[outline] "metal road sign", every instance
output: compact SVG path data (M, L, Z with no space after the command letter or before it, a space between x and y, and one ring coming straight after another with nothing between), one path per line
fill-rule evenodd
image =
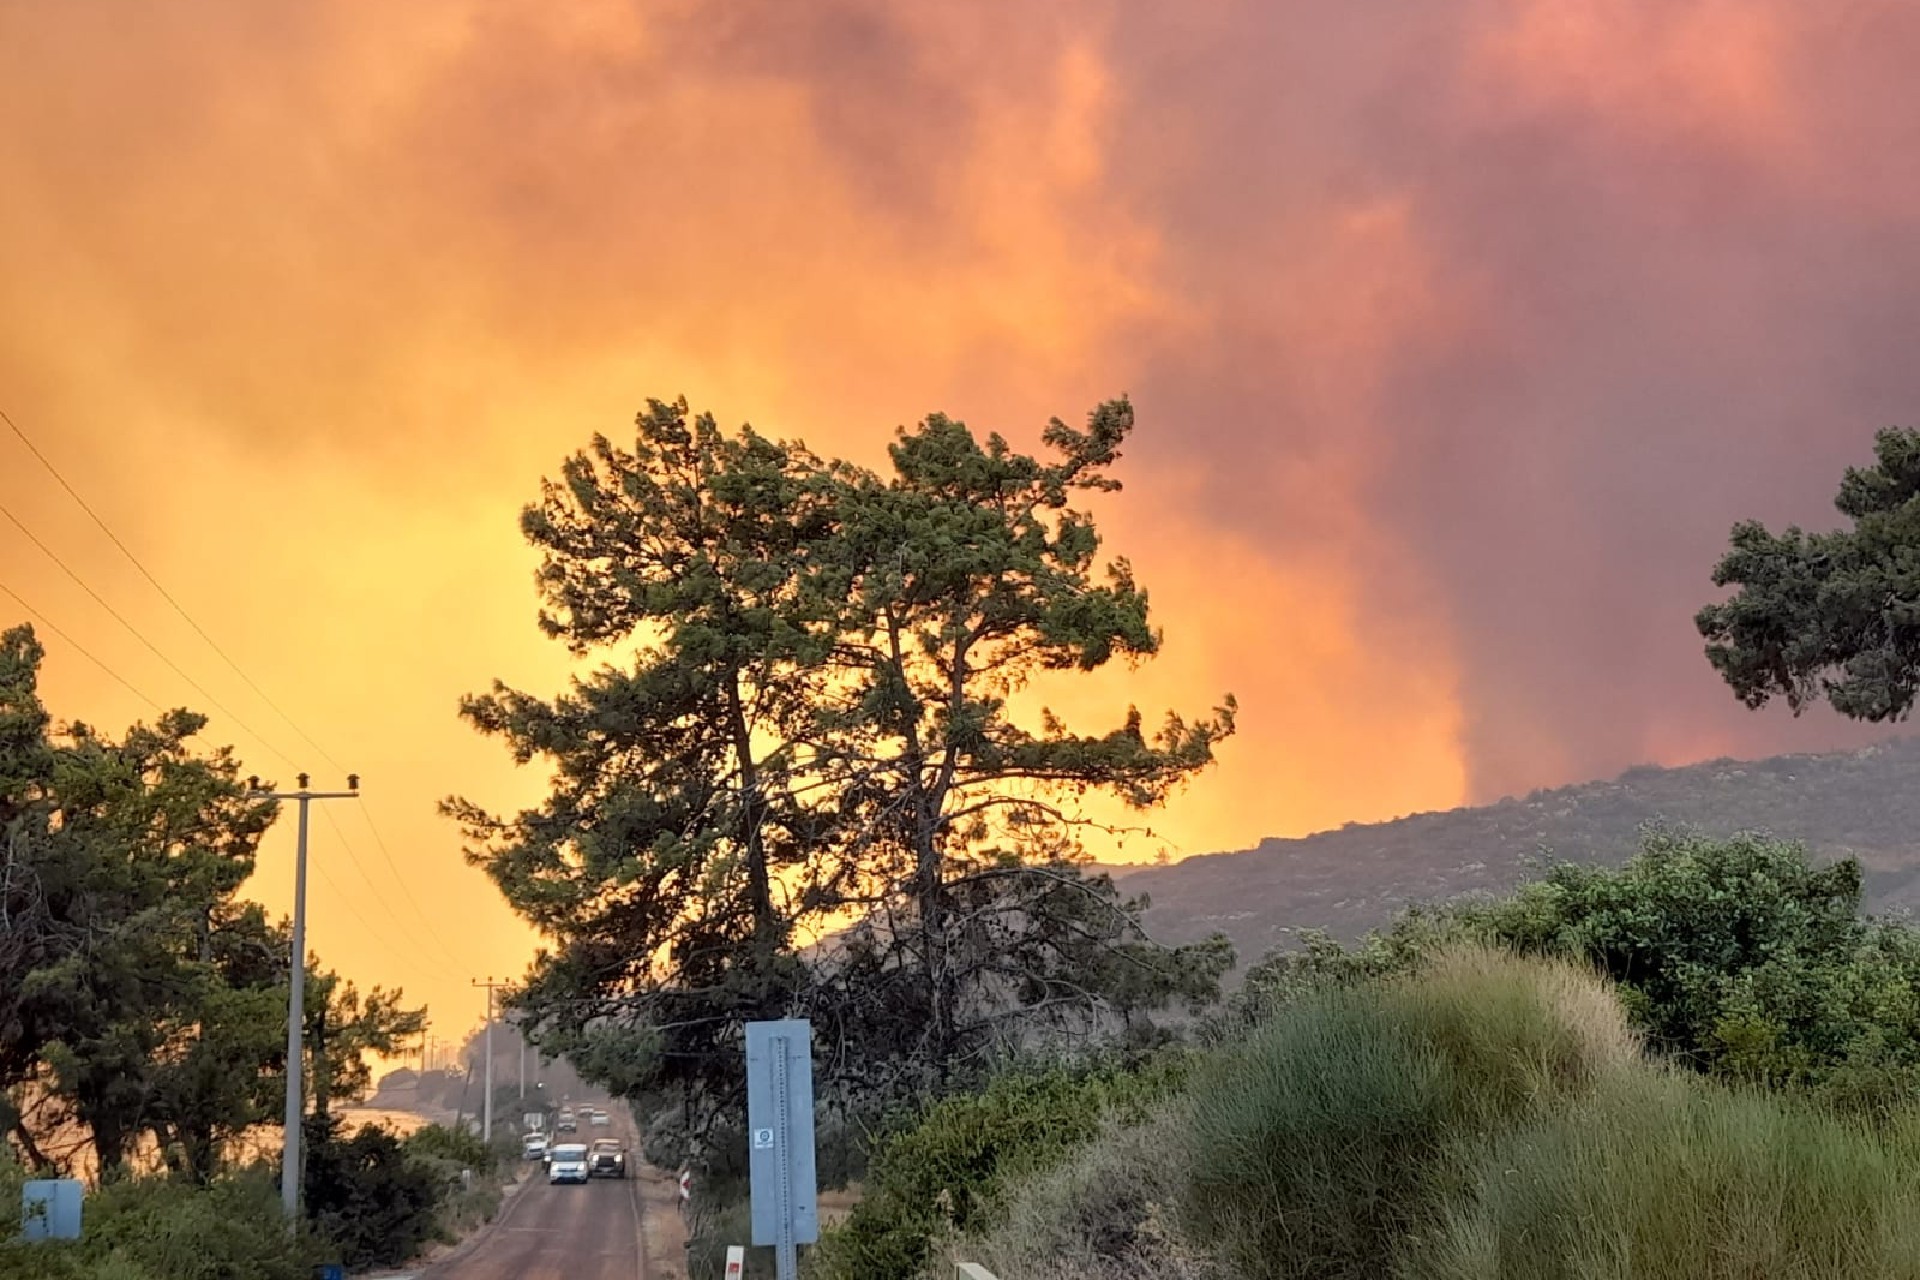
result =
M795 1245L817 1242L818 1230L810 1024L804 1019L747 1023L748 1114L752 1227L752 1244L776 1246L776 1264L781 1280L794 1275Z
M22 1197L22 1238L28 1241L73 1240L81 1237L83 1189L80 1181L69 1178L25 1181Z

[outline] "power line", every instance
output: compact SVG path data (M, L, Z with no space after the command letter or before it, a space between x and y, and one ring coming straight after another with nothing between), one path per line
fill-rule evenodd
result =
M45 455L4 409L0 409L0 418L123 555L174 610L253 692L326 762L340 772L348 771L289 716L214 639L145 565Z
M293 760L219 701L162 651L44 542L8 508L0 503L0 515L12 523L17 529L124 628L212 706L289 767L297 767Z
M392 959L404 961L426 957L429 969L437 969L442 977L456 981L465 976L427 953L403 954L396 944L386 945L385 931L375 927L355 906L353 897L329 876L323 863L316 861L313 866L326 884L339 896L349 912L369 934L380 940ZM343 830L324 807L321 812L334 832L351 863L398 928L403 936L407 934L405 926L368 879Z
M249 688L327 762L345 771L333 757L264 691L187 611L84 498L9 414L0 408L0 419L147 581ZM119 623L210 704L289 767L299 766L284 752L221 703L151 641L3 504L0 513ZM445 961L457 966L457 958L403 878L370 809L363 804L360 809L398 887L440 948ZM373 884L351 842L328 811L323 809L354 869L403 933L408 931L385 897ZM131 685L92 655L85 655L130 689ZM84 654L85 650L50 623L46 624ZM158 710L160 705L133 690Z
M37 548L57 565L95 601L204 698L289 766L293 766L293 761L223 705L143 634L7 508L0 503L0 515L13 523ZM65 633L38 611L33 609L15 592L8 588L6 593L18 601L64 640L157 710L163 709ZM322 809L323 816L333 825L350 862L376 898L393 914L387 900L373 884L352 845L329 811ZM432 932L431 922L402 880L401 888ZM450 964L458 962L444 941L435 934L440 946L449 953L444 958ZM403 934L408 931L395 914L393 920ZM393 865L390 853L387 860ZM447 976L455 976L450 969Z
M401 874L382 833L374 821L369 807L363 798L358 807L371 833L395 880L410 904L449 959L457 962L452 949L438 932L431 917L414 897L405 879Z
M157 712L165 711L159 703L147 695L75 640L43 613L5 584L0 582L0 592L4 592L55 635L151 707Z
M5 583L0 581L0 590L64 642L155 710L162 711L162 706L128 681ZM403 935L407 929L374 886L354 853L350 842L329 811L322 809L322 814L333 827L350 862L377 899L386 908ZM353 896L345 892L326 871L324 865L316 864L316 869L324 882L337 893L349 912L371 936L384 938L384 932L374 926L355 906ZM464 975L454 968L455 958L448 953L445 965L430 956L429 968L439 968L442 976L456 980ZM389 949L389 954L396 959L406 959L396 950Z
M404 923L393 909L389 901L373 883L364 868L344 830L330 812L323 809L322 814L336 836L362 881L402 935L411 937ZM446 946L445 941L435 936L443 954L438 957L427 951L418 953L429 961L429 967L439 969L442 976L456 980L466 975L457 969L457 959ZM432 927L430 922L422 911L422 920ZM362 917L362 923L371 930L372 926Z

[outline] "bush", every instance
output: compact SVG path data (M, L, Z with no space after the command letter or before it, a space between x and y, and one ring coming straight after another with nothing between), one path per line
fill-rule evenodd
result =
M1593 964L1619 983L1630 1013L1654 1047L1689 1068L1743 1083L1804 1089L1870 1113L1884 1110L1920 1087L1920 935L1907 926L1861 918L1861 867L1849 859L1817 867L1802 846L1751 835L1721 839L1655 830L1647 835L1641 852L1618 870L1562 864L1503 902L1462 910L1462 918L1498 941L1521 951L1556 954Z
M512 1177L519 1163L519 1145L505 1150L498 1138L491 1146L471 1131L428 1124L408 1137L402 1144L410 1161L430 1171L438 1189L432 1236L449 1244L469 1231L493 1219L502 1201L502 1182Z
M409 1158L401 1142L388 1130L366 1126L344 1140L334 1135L314 1144L305 1157L304 1196L307 1218L339 1249L339 1261L351 1268L398 1264L414 1256L435 1236L437 1207L444 1187L440 1175L426 1162Z
M1920 1273L1920 1185L1913 1141L1884 1141L1852 1125L1779 1098L1728 1091L1646 1071L1622 1087L1607 1088L1591 1103L1504 1136L1478 1162L1474 1186L1434 1238L1409 1252L1402 1280L1841 1280L1909 1280Z
M909 1276L923 1267L938 1236L989 1225L1001 1209L1000 1194L1009 1181L1046 1169L1096 1137L1108 1124L1139 1122L1181 1086L1187 1069L1186 1059L1170 1055L1139 1069L1021 1071L995 1077L981 1093L953 1096L930 1107L915 1125L895 1133L875 1150L862 1198L844 1224L826 1231L812 1255L812 1273L826 1280L860 1280L872 1276Z
M471 1170L476 1174L494 1174L498 1169L503 1159L497 1143L491 1146L476 1134L464 1129L456 1129L430 1123L409 1135L402 1144L409 1155L446 1162L449 1166Z
M1719 839L1655 829L1645 835L1642 850L1622 868L1560 863L1504 900L1411 910L1352 949L1310 932L1300 950L1274 953L1249 970L1243 989L1209 1027L1214 1041L1230 1041L1303 994L1415 971L1427 957L1465 939L1590 964L1616 981L1631 1018L1656 1050L1692 1069L1730 1081L1798 1089L1866 1116L1883 1116L1920 1090L1920 931L1900 923L1861 918L1861 871L1854 861L1815 865L1803 846L1749 834Z
M204 1185L164 1176L114 1182L87 1196L83 1211L84 1238L79 1242L18 1243L22 1183L27 1177L7 1147L0 1142L0 1280L306 1280L322 1251L310 1233L289 1234L275 1184L263 1170L246 1170Z
M1181 1205L1182 1225L1193 1238L1216 1242L1222 1260L1247 1277L1379 1277L1405 1238L1432 1225L1448 1193L1463 1181L1456 1152L1462 1143L1565 1104L1637 1060L1637 1048L1620 1008L1600 981L1569 968L1478 950L1445 953L1415 977L1371 986L1328 989L1285 1008L1241 1049L1229 1053L1196 1079L1190 1099L1191 1170Z
M1004 1222L955 1244L952 1261L978 1261L1000 1280L1225 1280L1227 1273L1210 1261L1205 1250L1182 1238L1170 1214L1190 1173L1184 1118L1177 1110L1146 1122L1110 1131L1054 1169L1021 1186L1006 1197ZM924 1280L949 1280L950 1264L927 1268Z

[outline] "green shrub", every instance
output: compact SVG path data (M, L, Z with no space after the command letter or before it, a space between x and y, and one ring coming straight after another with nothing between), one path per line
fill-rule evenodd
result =
M1600 981L1563 965L1532 962L1488 950L1447 952L1413 977L1389 983L1325 990L1290 1004L1242 1046L1199 1074L1190 1093L1190 1172L1180 1211L1190 1238L1212 1241L1238 1275L1295 1279L1379 1277L1405 1238L1432 1225L1446 1195L1462 1181L1456 1152L1462 1143L1580 1097L1602 1078L1637 1061L1637 1047L1616 1001Z
M1602 1091L1592 1102L1501 1137L1479 1158L1474 1183L1432 1238L1407 1253L1401 1280L1909 1280L1920 1275L1920 1167L1912 1137L1887 1139L1779 1097L1731 1091L1649 1071Z
M133 1179L109 1184L87 1198L84 1213L84 1253L93 1263L135 1267L158 1280L307 1280L323 1252L307 1232L289 1233L276 1186L265 1173L254 1169L202 1185L169 1178Z
M1225 1280L1227 1273L1211 1261L1205 1250L1182 1236L1171 1212L1190 1173L1184 1115L1177 1109L1150 1121L1110 1130L1057 1167L1012 1189L1005 1197L1005 1220L988 1230L954 1243L951 1260L978 1262L1000 1280ZM945 1259L923 1271L924 1280L950 1280L952 1264Z
M428 1163L410 1158L399 1139L385 1129L366 1126L344 1140L336 1136L314 1144L306 1155L303 1184L305 1211L311 1223L339 1250L339 1261L351 1268L398 1264L416 1255L436 1234L436 1211L445 1187L442 1178Z
M454 1166L471 1170L477 1174L491 1174L496 1172L503 1160L498 1144L490 1145L473 1132L429 1123L402 1140L402 1145L410 1155L445 1161Z
M1657 1051L1694 1070L1727 1080L1803 1091L1858 1114L1881 1117L1920 1090L1920 932L1905 924L1861 917L1861 869L1850 859L1817 866L1801 845L1746 834L1723 839L1656 829L1646 832L1641 851L1620 868L1562 862L1502 900L1414 908L1352 949L1310 931L1299 949L1271 954L1249 970L1243 988L1204 1028L1215 1042L1229 1042L1290 1002L1330 986L1350 986L1414 971L1431 955L1464 939L1592 965L1617 982L1630 1017Z
M1463 923L1516 950L1562 956L1592 964L1619 983L1630 1014L1656 1049L1687 1067L1735 1082L1806 1090L1872 1115L1920 1089L1920 933L1902 924L1868 921L1861 916L1861 868L1851 860L1816 866L1802 845L1747 834L1724 839L1655 830L1646 835L1642 850L1620 869L1562 864L1502 902L1461 909Z
M928 1109L915 1124L892 1135L875 1150L862 1197L844 1224L825 1232L811 1259L812 1274L826 1280L862 1280L872 1276L911 1276L927 1261L934 1239L989 1224L1001 1209L1000 1194L1009 1181L1043 1170L1095 1138L1109 1124L1139 1122L1181 1086L1188 1068L1185 1058L1170 1055L1138 1069L1018 1071L994 1078L981 1093L948 1097Z

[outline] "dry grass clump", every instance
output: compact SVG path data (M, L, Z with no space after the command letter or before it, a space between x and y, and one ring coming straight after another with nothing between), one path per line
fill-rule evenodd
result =
M1920 1169L1907 1145L1775 1096L1734 1092L1648 1069L1568 1112L1496 1138L1478 1161L1474 1185L1446 1214L1443 1229L1405 1255L1401 1280L1891 1280L1920 1278Z
M1070 1160L1016 1190L998 1224L965 1240L954 1256L981 1262L1003 1280L1684 1280L1920 1280L1920 1108L1902 1113L1877 1131L1782 1095L1735 1091L1648 1062L1607 984L1571 966L1470 949L1448 953L1409 977L1329 990L1297 1000L1197 1075L1186 1095L1150 1122L1106 1133Z
M1465 1152L1498 1130L1563 1108L1641 1059L1623 1013L1602 980L1567 965L1468 947L1445 953L1415 975L1381 984L1322 992L1291 1004L1195 1084L1190 1103L1192 1171L1179 1214L1188 1238L1208 1241L1237 1275L1294 1280L1379 1280L1405 1243L1432 1230L1448 1197L1468 1183Z
M954 1259L979 1262L1001 1280L1227 1280L1227 1274L1210 1261L1205 1252L1183 1241L1169 1222L1169 1213L1189 1175L1185 1116L1172 1111L1149 1122L1109 1132L1065 1164L1028 1183L1008 1201L1006 1219L993 1230L958 1244L951 1253ZM928 1273L929 1280L949 1280L951 1263Z

